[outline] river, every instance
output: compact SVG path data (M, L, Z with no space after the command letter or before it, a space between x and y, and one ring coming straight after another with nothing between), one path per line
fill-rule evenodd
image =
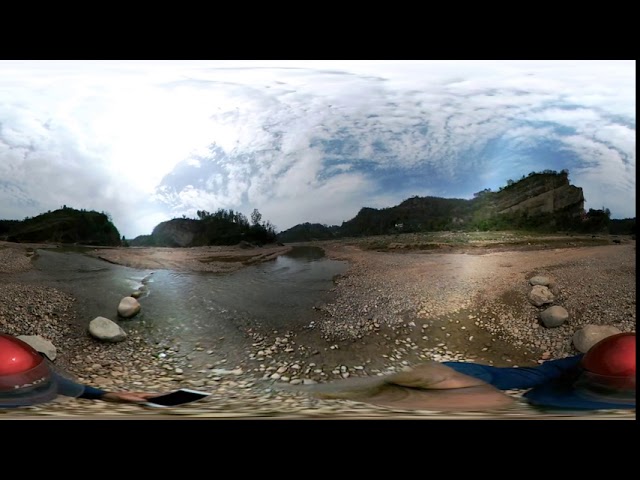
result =
M17 276L23 280L47 285L69 293L77 299L76 310L79 322L87 325L95 317L102 316L118 322L127 331L134 329L153 341L169 338L186 345L200 344L204 349L216 347L223 341L237 345L246 344L248 333L297 331L304 328L319 318L314 306L330 300L334 277L347 271L347 263L326 258L322 249L315 247L293 247L291 251L265 263L249 266L232 273L180 272L169 270L141 270L108 263L85 254L83 248L67 247L54 249L40 249L33 269ZM139 299L142 306L141 312L131 320L118 319L117 307L121 299L140 288L145 292Z

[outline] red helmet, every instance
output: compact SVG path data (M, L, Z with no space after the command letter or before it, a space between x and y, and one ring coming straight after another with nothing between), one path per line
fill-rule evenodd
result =
M593 386L602 389L613 390L632 393L635 400L636 372L636 332L626 332L606 337L591 347L584 356L582 360L582 366L585 370L585 379Z
M583 358L582 363L583 368L595 374L607 376L626 377L635 376L636 370L636 335L634 331L630 333L622 333L610 336L603 339L590 348Z
M49 401L57 395L57 390L48 364L42 356L31 346L15 337L5 334L0 334L0 408L7 405L15 406L27 405Z

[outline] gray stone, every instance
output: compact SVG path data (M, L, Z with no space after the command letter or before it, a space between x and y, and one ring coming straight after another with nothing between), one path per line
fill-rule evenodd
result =
M104 317L97 317L91 321L89 325L89 333L95 338L109 342L120 342L126 339L127 335L125 331L116 323Z
M54 361L57 355L57 350L55 346L48 340L38 335L21 335L16 337L28 344L32 347L37 351L46 355L49 360Z
M539 285L535 285L532 289L528 296L529 300L533 305L537 306L541 306L545 304L552 303L555 298L549 289L545 286Z
M540 317L543 323L547 327L557 327L561 325L568 319L569 315L566 309L560 306L553 306L548 308L541 312Z
M532 286L539 285L544 286L548 286L551 282L549 278L550 277L542 276L533 276L529 281L529 282Z
M136 315L140 311L141 307L140 303L136 299L132 297L124 297L120 302L118 309L118 316L125 318L130 318Z
M548 286L549 289L554 296L554 297L558 297L559 296L561 292L560 289L557 284L552 282Z
M583 353L585 353L595 344L606 337L617 334L622 332L618 328L608 325L598 325L588 324L575 332L572 338L572 342L577 350Z

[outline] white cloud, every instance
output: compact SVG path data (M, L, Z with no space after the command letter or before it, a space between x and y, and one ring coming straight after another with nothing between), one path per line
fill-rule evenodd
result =
M138 211L143 207L146 219L200 209L249 207L259 208L268 219L267 207L283 229L302 221L315 221L314 215L343 210L342 218L379 198L394 199L403 191L400 185L392 191L380 190L388 172L407 169L407 176L424 175L425 181L436 178L445 192L448 182L470 181L477 191L485 187L479 182L514 169L508 162L523 155L535 162L535 151L545 140L570 153L571 180L584 188L587 201L598 199L602 189L616 193L614 215L635 217L635 61L124 61L27 62L2 60L0 67L0 186L0 217L22 217L67 204L110 211L128 237L149 232ZM185 189L167 199L153 195L161 180L183 159L200 166L212 142L221 147L232 161L222 160L220 172L203 180L205 187ZM495 141L505 142L509 150L490 152ZM331 154L323 153L322 140L335 147ZM337 139L349 145L340 150ZM517 171L511 179L527 173Z

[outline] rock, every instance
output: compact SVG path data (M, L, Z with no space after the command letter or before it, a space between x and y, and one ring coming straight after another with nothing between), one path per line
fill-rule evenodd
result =
M132 292L130 296L133 298L137 299L138 298L142 295L143 292L139 291L136 291Z
M530 285L535 286L535 285L548 286L551 282L549 278L550 277L542 276L533 276L529 281Z
M577 350L585 354L594 344L607 337L621 332L618 328L608 325L598 325L588 324L575 332L572 338L572 342Z
M97 317L91 321L89 325L89 333L95 338L109 342L120 342L126 339L127 335L125 331L116 323L104 317Z
M57 350L55 346L48 340L38 335L20 335L16 337L28 344L32 347L37 351L46 355L49 360L54 361L57 355Z
M141 307L140 303L136 299L132 297L124 297L120 302L118 309L118 316L125 318L130 318L136 315L140 311Z
M552 303L555 297L551 292L546 286L539 285L535 285L532 289L528 296L529 300L533 305L537 306L541 306L545 304Z
M557 327L561 325L568 319L569 315L566 309L560 306L553 306L548 308L541 312L540 317L543 323L547 327Z

